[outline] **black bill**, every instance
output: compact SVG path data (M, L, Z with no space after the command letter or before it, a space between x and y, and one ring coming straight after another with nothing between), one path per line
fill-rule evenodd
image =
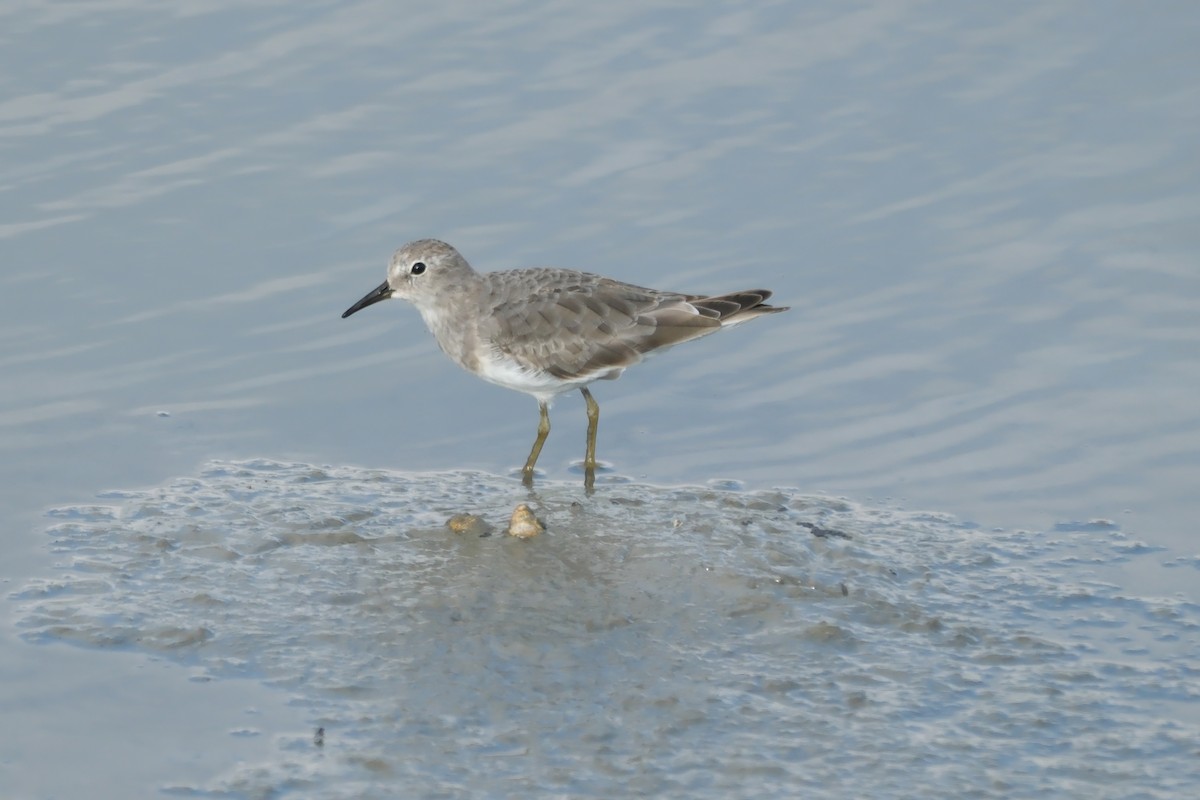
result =
M377 287L354 304L341 315L343 319L368 306L391 297L393 292L386 280L381 285Z

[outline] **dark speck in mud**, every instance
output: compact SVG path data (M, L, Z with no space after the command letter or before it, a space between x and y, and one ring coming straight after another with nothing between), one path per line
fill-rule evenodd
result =
M850 534L838 530L823 528L813 523L807 522L800 522L799 525L808 529L812 535L821 538L834 538L851 539Z

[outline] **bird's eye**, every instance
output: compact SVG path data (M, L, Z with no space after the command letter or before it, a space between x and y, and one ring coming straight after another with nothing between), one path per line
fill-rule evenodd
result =
M423 273L426 268L426 264L422 262L418 261L418 262L413 263L410 269L411 274L415 275L419 275Z

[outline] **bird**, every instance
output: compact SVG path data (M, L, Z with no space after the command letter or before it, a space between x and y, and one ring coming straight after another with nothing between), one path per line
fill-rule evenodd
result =
M612 380L653 353L765 315L788 311L787 307L767 305L771 290L752 289L711 296L650 289L583 271L554 268L530 268L478 273L454 247L437 239L422 239L408 242L393 253L384 281L343 312L343 319L381 301L395 297L414 305L442 351L456 364L488 382L534 396L540 411L535 441L522 470L523 483L532 487L535 466L550 429L549 409L554 397L578 388L586 402L588 424L584 468L586 485L591 489L597 462L595 456L599 406L587 387L597 380Z

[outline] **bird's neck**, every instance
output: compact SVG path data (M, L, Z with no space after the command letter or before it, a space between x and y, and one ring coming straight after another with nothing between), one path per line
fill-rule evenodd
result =
M472 371L478 369L476 315L471 312L473 305L478 303L478 285L465 284L452 294L453 302L417 306L427 327L434 336L443 352L463 368Z

